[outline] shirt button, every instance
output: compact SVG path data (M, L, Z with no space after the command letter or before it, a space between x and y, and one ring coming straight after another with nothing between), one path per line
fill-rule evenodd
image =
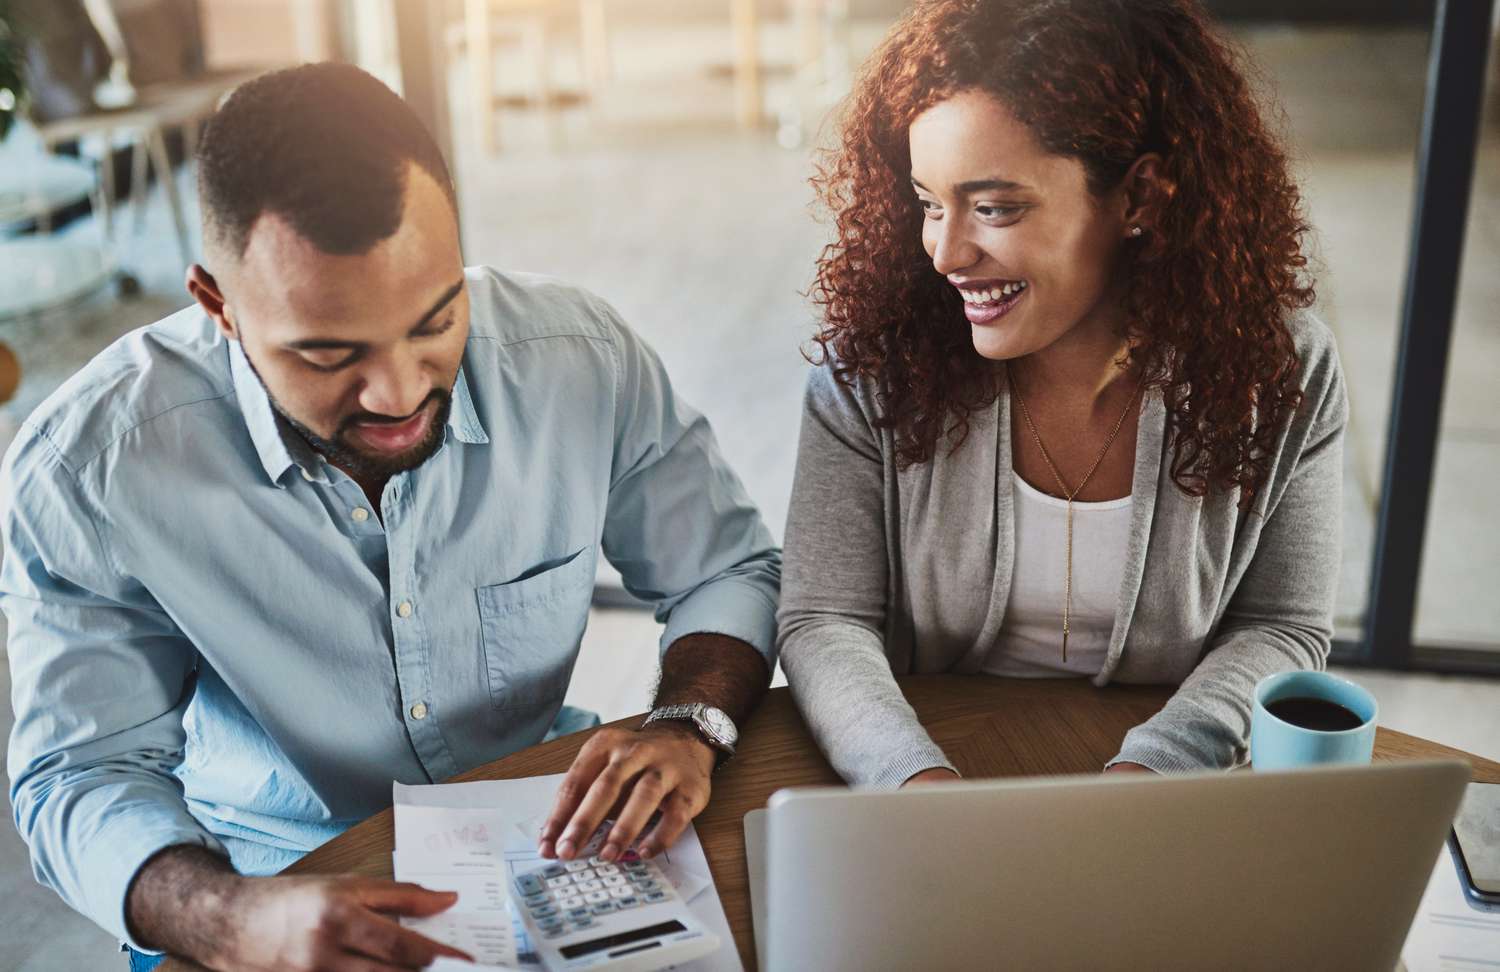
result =
M428 706L423 702L419 702L410 707L410 713L413 719L417 720L421 720L425 719L428 713Z
M367 520L370 514L368 510L362 507L358 507L353 510L351 515L356 522L363 522Z
M403 618L407 618L411 616L413 612L413 605L408 601L403 601L398 605L397 610L398 615Z

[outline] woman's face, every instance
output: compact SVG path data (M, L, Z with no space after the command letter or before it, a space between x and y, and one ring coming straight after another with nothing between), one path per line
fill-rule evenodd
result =
M1117 302L1116 268L1127 231L1125 194L1119 189L1100 199L1089 191L1080 161L1048 153L999 100L985 93L969 90L938 103L918 116L909 127L912 183L924 213L923 244L935 267L962 296L976 351L989 360L1012 359L1042 350L1065 336L1114 327Z

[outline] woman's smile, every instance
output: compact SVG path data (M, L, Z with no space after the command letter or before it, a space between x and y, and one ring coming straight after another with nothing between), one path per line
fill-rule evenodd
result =
M1027 281L985 280L954 282L964 302L964 315L972 325L981 326L993 323L1010 312L1021 300L1028 288Z

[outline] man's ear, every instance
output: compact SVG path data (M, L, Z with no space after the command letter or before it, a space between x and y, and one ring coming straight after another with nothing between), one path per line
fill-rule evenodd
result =
M230 340L238 340L237 327L228 315L226 300L215 278L200 264L195 263L188 269L185 282L187 291L204 311L215 323L223 335Z
M1174 194L1176 188L1166 173L1164 159L1158 154L1153 152L1142 155L1133 163L1122 181L1125 205L1125 225L1130 236L1148 235L1158 227L1161 213Z

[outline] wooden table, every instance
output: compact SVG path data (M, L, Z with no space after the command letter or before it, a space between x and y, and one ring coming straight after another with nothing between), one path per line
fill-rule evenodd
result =
M1028 680L951 676L910 676L899 681L927 730L967 777L1008 777L1095 772L1114 756L1126 731L1154 714L1172 694L1172 688L1114 686L1101 690L1082 680ZM748 970L756 968L741 819L750 810L765 806L768 796L781 787L838 783L838 778L813 743L786 689L775 689L744 727L741 751L716 777L712 802L695 823L741 957ZM288 873L353 873L390 878L394 838L392 810L385 810L355 826L290 867ZM578 733L516 753L454 778L453 782L517 778L565 771L589 733ZM1376 762L1449 756L1470 762L1475 781L1500 782L1500 764L1383 727L1378 731L1374 754ZM164 963L166 972L191 968L182 962ZM642 716L633 716L614 725L637 725Z

